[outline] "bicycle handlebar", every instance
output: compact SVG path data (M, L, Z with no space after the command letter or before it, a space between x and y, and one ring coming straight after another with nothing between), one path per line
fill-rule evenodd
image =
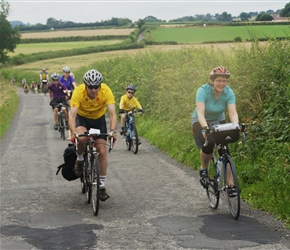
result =
M90 133L78 134L75 138L76 151L78 148L78 138L81 137L88 137L92 136L95 140L97 138L95 137L104 136L108 136L110 139L109 148L109 152L113 149L113 145L115 140L113 134L111 133L100 133L99 129L98 131L94 131Z
M145 111L132 110L130 111L119 112L119 115L125 114L128 115L134 114L132 115L137 114L143 114L144 112Z

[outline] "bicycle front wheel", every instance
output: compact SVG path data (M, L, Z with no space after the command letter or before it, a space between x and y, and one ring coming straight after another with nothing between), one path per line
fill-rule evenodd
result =
M92 195L91 199L92 203L93 213L95 216L98 215L100 199L100 179L99 170L98 157L94 157L94 159L92 163L93 169L91 177L92 177Z
M134 154L137 154L138 150L139 143L138 134L137 130L136 125L134 122L132 125L132 150Z
M59 125L59 131L62 139L65 140L65 127L64 118L62 113L61 112L58 118L60 120L58 121Z
M206 191L209 204L210 207L214 209L217 209L219 202L220 194L218 188L218 182L216 176L217 176L216 169L214 161L214 158L212 158L208 165L208 186L206 187Z
M91 178L93 166L92 167L91 163L89 159L90 159L90 155L88 152L85 157L85 163L83 175L84 181L84 188L86 196L86 200L88 204L91 202L92 187Z
M238 218L240 214L240 192L236 170L234 163L231 157L227 156L225 161L226 165L225 178L227 184L225 189L227 198L227 202L229 210L231 214L234 219L238 219ZM229 187L228 185L233 185L234 189Z

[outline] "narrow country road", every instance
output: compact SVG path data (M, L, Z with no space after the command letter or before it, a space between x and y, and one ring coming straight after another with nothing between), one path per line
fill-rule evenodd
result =
M276 249L290 249L290 232L282 227L281 223L265 213L253 209L243 201L240 217L237 221L231 218L223 199L218 210L213 210L208 207L205 192L199 183L198 173L174 161L143 139L137 155L127 150L124 142L119 135L115 148L109 155L109 164L106 185L111 198L101 204L98 217L93 215L91 205L86 203L84 194L82 194L79 180L68 182L56 173L57 167L63 163L63 151L69 142L61 140L58 132L53 130L52 110L49 104L49 97L42 94L24 94L19 87L19 109L8 132L1 141L1 225L0 229L1 235L0 250L45 249L167 249L251 249L255 250Z

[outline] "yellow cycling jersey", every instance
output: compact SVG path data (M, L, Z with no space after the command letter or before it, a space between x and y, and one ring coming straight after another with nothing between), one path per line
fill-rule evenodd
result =
M47 77L48 73L46 72L42 72L40 73L41 75L42 80L46 80L49 78Z
M82 84L77 87L74 91L72 97L70 101L70 106L78 108L78 114L81 116L91 119L97 119L101 117L105 114L107 106L107 105L111 104L115 104L115 100L113 94L111 90L106 84L102 83L99 91L95 99L93 99L93 100L88 97L86 88L85 84Z
M123 110L127 111L132 110L135 108L140 109L141 107L140 103L139 102L136 97L133 96L130 100L127 95L128 94L124 94L121 98L120 102L120 106L121 106Z

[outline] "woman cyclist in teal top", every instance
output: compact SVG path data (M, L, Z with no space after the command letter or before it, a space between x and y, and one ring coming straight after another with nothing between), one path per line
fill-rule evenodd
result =
M205 84L200 87L197 92L196 97L196 107L192 116L192 129L195 141L197 146L200 150L201 165L200 172L200 178L207 176L207 167L210 160L211 160L214 146L214 142L211 138L207 138L205 131L211 125L220 123L221 124L226 123L224 110L225 111L227 108L228 112L230 121L235 123L239 123L238 115L236 109L236 101L234 93L232 89L228 85L228 79L230 76L230 72L226 68L222 67L218 67L211 70L210 75L211 83ZM208 146L203 146L205 139L208 139Z

